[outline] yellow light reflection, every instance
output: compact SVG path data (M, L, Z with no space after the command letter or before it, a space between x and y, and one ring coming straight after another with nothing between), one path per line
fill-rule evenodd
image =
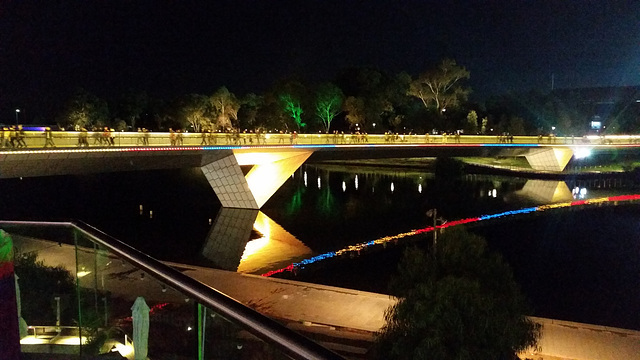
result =
M120 353L121 356L126 357L128 358L129 356L134 354L134 350L132 346L130 345L126 345L119 343L118 343L113 346L115 346L115 350Z
M87 275L91 274L91 271L82 270L82 271L77 272L77 277L80 278L81 278Z
M52 339L51 343L55 344L66 345L80 345L80 338L77 336L67 336L63 337L57 337L53 339ZM86 344L87 340L87 338L83 336L82 339L82 344Z
M256 254L260 252L261 250L269 245L270 239L266 237L261 237L263 238L255 239L250 241L246 244L245 249L241 258L241 262L246 261L251 257Z
M259 212L254 223L254 228L263 235L263 237L249 241L246 245L242 256L237 271L241 273L260 273L278 268L286 264L308 257L313 252L309 248L280 226L262 212Z
M32 335L25 337L20 340L20 344L30 345L31 344L42 344L49 343L49 340L47 339L42 338L38 338Z

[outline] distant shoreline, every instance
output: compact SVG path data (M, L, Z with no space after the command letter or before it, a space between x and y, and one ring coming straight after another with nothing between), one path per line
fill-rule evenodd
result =
M509 168L503 167L464 161L464 173L521 177L526 178L552 180L605 178L633 178L640 175L640 172L636 169L632 171L588 171L588 170L564 172L559 173L553 172L548 172L522 168ZM419 170L433 172L434 168L435 158L412 158L410 159L382 159L360 160L334 160L312 163L313 165L331 168L335 166L337 170L344 170L344 166L351 167L379 169L381 168L394 169L397 171L415 171Z

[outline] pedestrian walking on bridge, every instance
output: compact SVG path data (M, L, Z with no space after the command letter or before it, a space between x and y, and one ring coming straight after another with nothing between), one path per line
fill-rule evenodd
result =
M45 133L44 131L45 137L45 143L44 148L45 148L49 147L47 146L56 147L53 140L53 134L50 127L45 127Z

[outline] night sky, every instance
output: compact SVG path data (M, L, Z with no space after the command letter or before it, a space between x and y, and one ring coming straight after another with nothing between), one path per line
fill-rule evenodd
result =
M11 123L17 106L26 120L47 120L76 87L82 87L102 97L111 98L128 89L146 90L151 96L170 97L194 92L210 94L223 85L238 95L266 91L277 79L296 74L311 82L332 80L342 68L356 66L373 66L390 73L403 71L416 75L444 57L452 57L470 70L473 99L482 100L493 94L534 89L549 90L553 73L556 88L627 85L640 85L640 1L603 0L599 1L542 0L538 1L326 1L277 1L273 0L249 1L177 1L109 0L47 1L1 0L0 5L0 122Z

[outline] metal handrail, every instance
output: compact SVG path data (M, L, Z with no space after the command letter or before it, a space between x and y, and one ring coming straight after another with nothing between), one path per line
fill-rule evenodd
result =
M287 355L295 359L344 359L343 357L279 323L242 304L236 300L172 268L103 232L83 222L6 221L0 220L0 225L21 225L72 228L85 235L95 242L147 272L151 275L177 290L191 297L201 304L211 309L226 319L240 326L262 340L274 346Z

